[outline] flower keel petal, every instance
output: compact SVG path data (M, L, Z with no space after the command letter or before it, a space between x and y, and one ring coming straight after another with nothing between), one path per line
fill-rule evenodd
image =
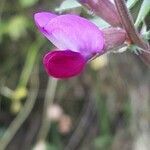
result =
M45 67L45 69L48 74L48 75L52 76L56 78L61 78L61 79L65 78L72 77L79 74L83 69L86 63L86 61L83 56L79 53L68 50L63 50L65 51L55 51L49 52L45 55L43 59L43 63Z

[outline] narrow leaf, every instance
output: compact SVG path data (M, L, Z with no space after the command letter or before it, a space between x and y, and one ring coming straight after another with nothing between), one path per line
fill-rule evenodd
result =
M127 6L130 10L139 0L128 0L127 2Z
M148 14L150 11L150 0L144 0L142 4L137 18L135 24L136 27L138 27Z
M55 11L60 12L66 11L67 10L74 9L82 6L81 5L79 2L78 2L74 0L67 0L63 1L61 5L59 6L61 7L56 8Z

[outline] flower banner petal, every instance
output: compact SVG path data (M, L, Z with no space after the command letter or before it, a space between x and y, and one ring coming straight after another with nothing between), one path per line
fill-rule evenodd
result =
M58 16L54 14L49 12L38 12L40 13L35 13L34 16L34 20L37 26L42 33L42 31L44 26L52 19Z
M69 49L76 52L80 52L84 57L88 57L91 56L92 53L101 53L102 50L104 45L104 40L103 35L100 29L95 25L89 21L83 18L76 15L66 14L68 15L61 15L52 19L48 24L44 26L44 29L47 34L46 36L54 45L60 49Z

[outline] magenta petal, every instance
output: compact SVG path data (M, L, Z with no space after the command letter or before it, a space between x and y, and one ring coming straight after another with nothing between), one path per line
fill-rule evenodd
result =
M43 59L43 63L45 67L46 71L49 75L54 77L57 78L66 78L74 76L79 74L83 69L86 63L86 62L83 56L79 53L68 50L64 50L66 51L55 51L49 52L45 55Z
M65 15L61 15L52 19L48 24L44 26L44 30L45 30L47 34L46 36L54 45L60 49L69 49L76 52L80 52L84 57L88 57L91 56L92 53L97 53L97 52L101 53L104 45L104 40L103 35L100 29L95 25L89 21L83 18L76 15L72 15L69 14Z
M35 13L34 16L34 20L37 26L41 32L43 31L43 27L47 24L48 24L49 21L54 18L58 16L49 12L38 12L40 13Z

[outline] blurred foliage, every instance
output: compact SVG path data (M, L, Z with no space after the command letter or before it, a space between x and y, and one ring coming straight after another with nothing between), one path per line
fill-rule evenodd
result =
M20 3L22 7L30 7L37 3L39 1L37 0L19 0Z
M34 24L33 17L33 13L43 10L55 11L60 14L63 13L73 13L80 14L88 18L99 27L104 28L110 26L99 17L88 11L75 0L1 0L0 3L0 89L0 150L6 143L6 149L11 150L28 150L32 149L37 150L85 150L120 150L135 149L137 142L141 146L138 140L149 139L150 128L148 128L149 124L150 97L149 93L150 87L149 81L150 71L135 54L138 48L133 45L129 47L134 53L127 51L123 53L105 55L96 59L90 63L85 70L80 76L66 80L61 80L57 83L47 77L42 65L42 57L46 50L50 50L54 47L38 32ZM140 1L134 0L128 0L127 4L131 11L137 26L146 40L149 40L149 7L149 0ZM50 109L54 102L63 110L59 120L50 122L50 120L45 119L43 114L47 115L46 108ZM46 138L41 139L39 136L39 131L44 121L48 123L48 128L43 125L47 135ZM18 118L20 124L14 124ZM54 113L58 113L57 108ZM36 96L36 89L38 92ZM145 137L142 139L139 137Z

